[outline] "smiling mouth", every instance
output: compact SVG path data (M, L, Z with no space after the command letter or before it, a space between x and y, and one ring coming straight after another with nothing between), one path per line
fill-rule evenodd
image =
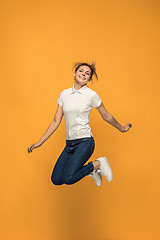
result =
M85 78L81 76L78 77L82 79L85 80Z

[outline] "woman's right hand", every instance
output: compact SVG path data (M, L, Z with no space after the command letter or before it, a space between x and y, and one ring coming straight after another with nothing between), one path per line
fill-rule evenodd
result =
M32 145L28 147L28 153L32 152L33 149L36 148L40 147L42 144L41 142L36 142L38 143L32 144Z

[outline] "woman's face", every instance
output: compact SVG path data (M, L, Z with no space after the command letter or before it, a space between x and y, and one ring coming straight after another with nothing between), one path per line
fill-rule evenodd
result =
M81 65L75 73L74 72L75 80L76 82L82 85L86 84L90 79L91 74L91 70L90 67L86 66L87 65L82 65L82 67Z

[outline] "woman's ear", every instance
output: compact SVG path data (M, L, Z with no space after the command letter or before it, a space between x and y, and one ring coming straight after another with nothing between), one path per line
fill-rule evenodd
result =
M75 77L75 72L74 75Z

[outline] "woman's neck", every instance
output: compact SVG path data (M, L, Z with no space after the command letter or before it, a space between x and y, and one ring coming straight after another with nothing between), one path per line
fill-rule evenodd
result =
M74 85L75 90L79 90L81 88L85 85L87 84L82 85L82 86L79 84L75 82Z

